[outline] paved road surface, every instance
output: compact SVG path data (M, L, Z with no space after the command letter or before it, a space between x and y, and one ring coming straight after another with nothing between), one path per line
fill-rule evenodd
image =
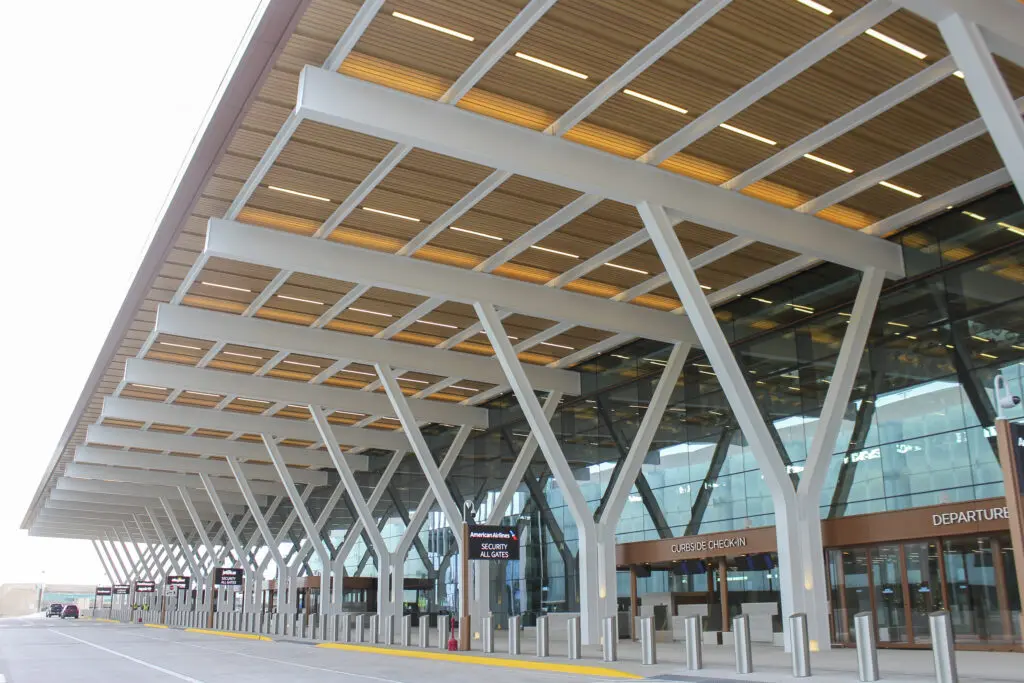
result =
M109 683L170 683L177 680L198 683L296 683L332 681L358 683L420 683L444 679L445 683L511 683L526 680L560 683L590 680L577 675L519 671L441 662L431 662L315 648L308 644L241 640L175 630L82 621L64 621L38 618L0 619L0 683L52 683L56 682Z

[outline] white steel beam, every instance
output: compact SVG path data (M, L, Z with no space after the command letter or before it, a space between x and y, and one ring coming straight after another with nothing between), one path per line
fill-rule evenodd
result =
M552 428L503 327L497 311L489 304L477 302L474 307L533 434L558 485L579 531L579 581L582 640L585 645L599 643L597 544L595 521Z
M1024 39L1024 12L1017 0L894 0L895 4L919 15L938 25L950 17L956 15L962 17L964 21L976 24L984 30L991 45L993 52L1024 67Z
M267 377L260 377L230 372L203 369L136 358L127 360L124 381L165 387L181 385L191 389L212 393L228 393L232 395L264 399L281 403L322 405L333 411L368 413L385 416L394 416L386 396L331 386L319 386ZM418 415L425 420L450 424L469 424L482 427L487 427L487 411L481 408L449 404L437 401L413 400Z
M905 274L899 246L866 237L841 226L809 216L796 215L791 210L637 162L468 111L444 106L378 85L308 67L300 74L299 107L308 117L319 122L417 146L438 153L497 168L629 204L647 201L669 207L694 222L859 269L873 266L896 278Z
M269 554L273 559L278 569L279 579L283 579L286 567L275 538L269 526L256 501L248 482L244 469L235 457L228 456L226 460L238 483L243 495L246 499L258 529L264 540ZM308 486L306 492L312 492Z
M666 313L591 296L418 259L412 259L335 242L326 243L311 238L236 222L210 219L207 230L206 253L226 258L325 277L470 304L475 297L512 311L556 321L566 320L588 327L618 331L645 330L651 338L671 341L693 339L686 321ZM551 386L544 377L547 373L533 371L535 381L545 388L573 393L567 385ZM347 343L333 345L342 349L347 357L369 359ZM389 356L387 362L404 368L423 369L398 356ZM482 366L492 369L484 380L494 382L496 364L486 359ZM430 349L430 356L444 358L456 352ZM458 370L439 373L476 378ZM395 343L377 340L373 347L384 348ZM346 335L366 342L370 341L366 336ZM158 313L157 328L161 327L162 307ZM333 333L314 331L311 335L328 335Z
M938 25L944 39L958 65L965 75L966 84L996 147L1017 189L1019 196L1024 198L1024 122L1021 117L1021 110L1024 106L1024 97L1018 103L1014 101L979 27L959 14L954 14L940 21ZM1024 7L1018 4L1013 15L1019 28L1024 29ZM1024 36L1018 33L1015 37L1018 42L1024 42Z
M155 484L163 486L186 486L193 489L203 489L201 477L206 475L183 474L152 471L122 467L91 465L72 462L66 466L64 475L77 478L140 484ZM255 491L261 495L276 495L280 490L279 484L267 482L258 482L253 485ZM219 477L218 482L229 490L237 490L237 482Z
M96 444L222 457L231 455L245 461L266 461L266 453L255 444L216 438L188 436L94 424L88 428L87 441ZM329 467L330 463L322 454L302 448L286 447L284 454L288 465L317 468ZM198 461L195 468L209 468L209 473L221 476L230 476L217 460L193 459ZM267 465L249 464L250 476L272 481L276 480ZM304 483L326 484L322 476L308 470L300 479ZM147 466L145 458L152 454L134 453L139 459L137 466ZM94 452L104 450L94 447L83 447ZM307 481L306 476L312 477Z
M171 502L175 509L184 509L183 503L177 501L177 492L175 487L142 485L86 479L80 479L64 476L57 480L55 488L50 494L51 499L108 502L120 505L144 507L161 496L173 497ZM240 495L225 494L222 498L228 511L233 514L244 512L244 501ZM208 504L199 506L200 511L212 518L213 510Z
M257 434L267 431L288 438L318 441L319 435L314 424L308 421L280 418L141 400L116 397L107 397L104 401L100 417L175 425L199 427L235 433ZM332 424L332 432L339 443L388 450L407 448L407 442L403 434L383 431L378 429L364 429Z
M240 564L245 565L246 561L246 556L245 549L242 545L235 530L231 525L231 520L225 511L221 502L214 482L207 474L200 474L199 476L212 504L216 510L224 531L230 544L231 549L234 550Z
M334 561L334 571L336 576L341 576L343 572L343 566L354 545L360 537L364 528L362 518L357 516L350 528L346 533L342 543L336 553ZM386 491L394 474L405 455L404 451L394 454L376 484L367 502L367 508L372 512L376 507ZM335 602L340 598L340 592L336 591Z
M223 477L231 476L231 469L223 461L170 455L159 455L148 453L138 453L84 446L78 446L75 452L74 462L119 467L130 467L193 474L203 472L214 476ZM245 464L243 467L248 477L275 484L274 469L268 465ZM326 485L328 480L326 473L305 469L299 469L295 472L297 481L318 486ZM229 452L214 453L219 457L239 457Z

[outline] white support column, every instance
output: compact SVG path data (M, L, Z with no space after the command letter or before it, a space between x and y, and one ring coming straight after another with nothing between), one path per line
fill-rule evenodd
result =
M617 525L628 496L636 480L672 395L691 347L685 344L676 344L673 349L650 400L636 435L633 440L609 495L597 527L598 549L598 586L601 618L618 616L615 547Z
M1024 199L1024 122L979 27L958 14L952 14L939 22L938 26L947 45L958 66L964 75L967 87L1020 196Z
M329 586L331 567L331 558L307 509L297 489L291 474L279 449L274 441L274 436L267 434L262 434L262 439L280 479L298 516L309 542L313 547L321 561L321 598L318 605L318 611L320 615L326 615L329 602L325 598L325 589ZM330 436L333 442L333 435L328 426L326 434Z
M140 573L145 576L147 580L158 581L158 576L150 568L150 559L147 554L144 554L139 544L133 539L126 521L123 525L127 540L133 546L140 566ZM157 563L156 571L159 571L159 564Z
M96 539L92 539L91 541L98 558L104 571L112 585L119 582L111 566L107 562L100 550L99 544Z
M351 467L332 433L326 412L320 406L310 405L309 410L352 504L377 556L379 572L377 594L378 613L393 610L387 578L387 569L390 565L390 553L376 523L371 510L362 494ZM336 585L342 584L344 571L336 575ZM326 602L321 598L321 604ZM266 434L263 439L267 441Z
M335 582L332 594L332 600L337 612L341 613L343 609L342 590L342 578L344 574L344 565L350 552L361 535L363 530L363 522L361 518L357 518L350 529L346 533L341 546L337 551L333 564L333 573L335 577ZM395 452L378 481L367 503L368 510L374 510L387 489L396 470L405 456L405 450Z
M194 581L199 581L203 573L200 568L201 566L197 561L196 557L193 553L190 545L187 541L178 521L176 515L167 498L161 496L159 500L164 511L168 518L175 536L181 549Z
M188 489L183 486L179 486L178 491L202 543L205 549L204 564L209 560L209 567L201 576L202 585L197 578L197 590L196 611L209 611L212 595L212 579L215 569L220 563L219 558L216 554L215 547L195 507Z
M159 542L163 547L174 570L179 575L184 573L183 566L174 555L166 536L152 508L146 507L146 513L153 526ZM181 553L184 555L184 548ZM183 556L182 561L186 560Z
M644 203L638 205L639 212L686 312L691 321L744 435L773 500L778 548L782 614L788 649L789 635L788 616L797 612L826 611L826 604L810 605L805 603L797 553L800 546L796 530L795 517L797 509L796 493L767 425L760 412L753 395L709 303L703 294L700 284L663 207Z
M101 542L101 546L107 555L109 561L111 561L112 567L115 563L114 561L116 558L116 565L115 569L119 568L121 573L120 583L126 583L130 580L128 570L117 551L116 547L108 535L105 531L104 536L105 542L111 546L109 548Z
M225 511L219 495L209 475L202 473L199 475L217 515L221 522L224 531L232 548L239 559L240 564L245 562L245 551L235 531L231 526L230 519ZM243 609L246 607L243 599Z
M801 474L797 494L795 521L800 548L795 553L795 563L799 563L805 605L827 605L827 598L821 519L821 496L836 441L857 375L884 279L884 274L874 269L869 269L864 272L817 425L813 436L804 470ZM812 649L829 649L831 641L826 610L808 610L808 631Z
M230 468L234 475L259 530L263 537L268 549L268 553L273 559L278 568L279 578L284 572L285 564L275 541L274 536L269 527L264 516L260 510L251 488L242 468L234 456L227 456L226 459ZM259 567L255 567L253 572L246 572L246 591L256 599L253 588L257 580L262 581L259 577L253 576L249 579L249 575L259 573ZM254 603L250 601L249 606L251 612Z
M429 488L442 511L456 541L460 553L466 550L463 546L462 529L463 517L445 483L444 479L425 440L407 399L399 386L392 368L378 362L375 367L381 383L408 438L413 451L427 480ZM461 611L466 603L460 599L460 617L467 617ZM403 564L405 559L404 554L400 560ZM390 569L395 569L397 562Z
M322 584L320 598L325 604L326 614L332 615L338 613L338 607L342 606L341 591L342 572L336 571L335 561L333 558L330 567L324 569L323 576L333 577L334 584L338 586L336 592L329 582ZM320 514L315 522L316 533L320 534L344 492L344 485L339 483L326 502ZM297 562L303 562L313 550L312 546L299 550Z
M578 555L579 560L580 614L582 643L589 645L599 643L601 636L598 615L599 606L597 548L597 528L591 512L530 382L502 325L500 316L491 304L476 302L474 307L508 381L538 442L547 463L566 500L570 512L577 526L579 536Z

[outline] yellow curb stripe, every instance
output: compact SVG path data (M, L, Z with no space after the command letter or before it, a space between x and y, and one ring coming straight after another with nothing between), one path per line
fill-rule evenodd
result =
M107 623L121 623L116 620L109 619L103 618L91 618L88 620Z
M264 636L253 634L214 630L195 628L185 628L185 632L206 634L209 635L214 635L252 640L271 641L272 639Z
M167 625L146 623L147 624L143 624L143 626L151 628L167 629L168 627Z
M315 647L368 653L382 655L441 661L448 661L469 664L541 671L630 679L642 679L643 676L605 667L550 663L522 660L411 650L405 650L335 643L321 643Z

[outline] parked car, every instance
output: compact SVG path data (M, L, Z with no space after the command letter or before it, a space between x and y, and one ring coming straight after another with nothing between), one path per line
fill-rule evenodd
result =
M77 620L79 617L79 610L77 606L73 604L69 604L64 607L62 612L60 616L63 619L69 618L73 618Z
M63 609L63 605L59 603L51 603L45 615L48 618L52 616L60 617L62 613Z

